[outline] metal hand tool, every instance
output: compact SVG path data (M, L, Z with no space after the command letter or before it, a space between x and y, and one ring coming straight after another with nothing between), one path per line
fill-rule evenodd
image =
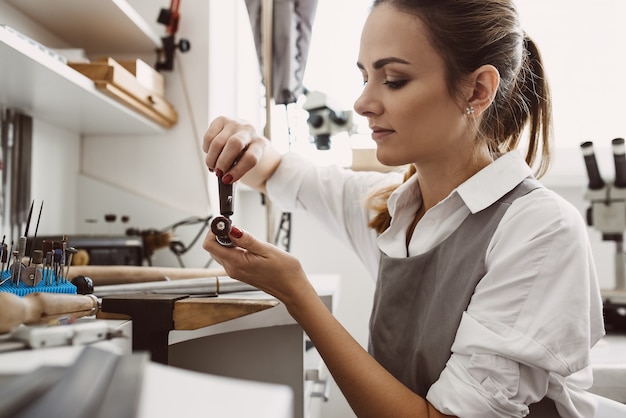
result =
M230 218L234 212L234 198L233 196L234 188L233 184L227 184L223 183L222 179L218 177L218 182L220 206L220 212L222 216L215 217L211 223L211 230L216 235L216 239L218 243L224 246L231 247L233 245L229 237L229 233L232 225Z
M28 266L24 270L21 279L22 282L29 286L35 287L40 283L43 277L42 267L43 255L42 250L34 250L30 261Z
M35 292L22 297L9 292L0 292L0 334L12 331L19 325L42 324L64 318L76 319L84 316L95 315L99 309L99 300L93 295L78 295Z

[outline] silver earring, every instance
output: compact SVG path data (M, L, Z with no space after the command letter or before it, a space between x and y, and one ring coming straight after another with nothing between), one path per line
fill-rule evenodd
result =
M473 106L469 105L471 106L467 106L465 111L466 115L472 115L474 114L474 110Z

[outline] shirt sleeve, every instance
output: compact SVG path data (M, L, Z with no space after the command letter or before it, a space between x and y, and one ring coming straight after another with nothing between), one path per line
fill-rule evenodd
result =
M587 373L590 349L604 334L600 294L585 226L579 213L573 206L546 189L539 189L515 201L504 216L487 250L485 262L486 274L480 282L462 319L452 349L452 355L439 379L430 389L427 398L441 412L461 416L502 417L524 417L528 412L527 405L538 401L547 395L553 398L562 416L585 417L593 407L584 392L592 383L591 375Z
M373 190L393 181L397 182L402 176L398 173L356 172L336 166L319 167L297 153L287 153L283 157L280 165L267 183L268 197L280 208L287 211L303 210L309 216L317 220L319 224L339 240L353 249L373 277L376 277L380 255L376 242L376 232L367 226L371 215L365 206L366 199Z

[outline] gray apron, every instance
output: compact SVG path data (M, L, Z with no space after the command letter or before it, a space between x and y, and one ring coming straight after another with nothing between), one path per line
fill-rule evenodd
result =
M451 355L451 348L463 314L466 310L476 286L485 273L485 253L495 231L504 214L514 200L541 186L537 180L529 177L492 205L476 214L470 214L454 232L436 247L421 255L403 258L393 258L381 253L381 260L370 323L369 353L385 368L412 391L425 398L430 387L439 377ZM530 416L537 418L559 417L554 402L547 397L540 402L531 406Z

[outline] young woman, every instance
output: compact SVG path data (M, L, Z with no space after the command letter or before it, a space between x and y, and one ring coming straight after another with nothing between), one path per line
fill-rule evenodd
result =
M368 119L378 158L385 165L410 167L405 176L315 167L296 155L279 153L248 124L221 117L212 122L203 140L207 166L227 183L241 180L268 194L273 202L288 211L300 206L351 245L377 281L370 327L369 351L364 350L328 312L309 283L297 259L233 226L231 235L235 248L221 247L209 233L203 245L231 276L254 285L279 298L311 339L358 417L432 417L448 415L464 417L593 417L595 407L585 390L591 385L589 350L604 335L600 295L585 225L578 210L534 179L546 171L550 154L550 97L538 50L522 30L512 0L376 0L364 26L357 65L363 75L364 89L353 108ZM515 150L527 132L525 156Z

